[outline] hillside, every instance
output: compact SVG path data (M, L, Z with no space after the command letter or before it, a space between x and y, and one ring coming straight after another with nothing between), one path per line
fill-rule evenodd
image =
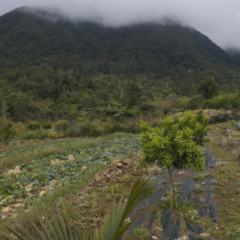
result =
M222 67L233 69L235 68L232 60L227 53L202 34L196 30L188 27L184 27L174 22L170 22L162 25L151 23L139 24L115 28L106 27L94 22L71 22L59 16L56 17L54 22L46 19L50 19L49 13L42 10L26 12L27 8L20 8L6 14L0 18L0 44L2 60L11 59L15 62L23 61L28 64L40 64L45 57L62 54L71 54L80 56L83 61L101 61L105 60L109 61L110 66L103 71L111 71L125 73L127 63L129 73L141 73L150 72L159 73L164 75L174 70L192 69L198 71L204 71L212 64L217 72ZM112 63L123 64L123 69L113 69Z
M240 66L240 49L234 48L227 48L226 51L232 58L238 66L239 64Z
M193 28L185 27L177 23L170 21L163 24L151 23L144 23L114 28L104 26L96 22L78 21L71 21L64 16L39 9L19 8L0 17L0 85L1 93L0 104L6 103L6 107L2 108L6 113L5 115L14 120L26 120L40 118L47 118L56 119L63 118L74 119L82 109L112 106L131 108L136 105L146 108L146 102L172 94L190 96L194 94L196 85L207 76L213 76L222 87L228 85L232 88L240 86L240 68L229 54L215 44L205 36Z

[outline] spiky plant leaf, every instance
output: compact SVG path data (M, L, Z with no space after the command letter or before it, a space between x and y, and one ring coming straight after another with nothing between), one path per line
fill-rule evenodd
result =
M152 185L150 180L145 178L144 176L138 178L134 184L127 203L123 205L121 200L117 206L117 208L113 205L112 209L110 213L108 212L105 218L104 224L101 229L100 232L100 239L103 240L116 240L120 239L123 235L129 228L134 222L137 219L133 219L130 223L123 227L124 223L125 220L132 211L137 204L143 199L150 196L156 192L155 186Z
M7 226L8 225L2 224L6 229L10 231L13 235L19 238L19 240L24 240L24 237L14 229ZM0 232L0 236L4 236L4 237L8 239L12 239L12 238L9 234L8 236L7 234L8 238L6 237L6 233L5 233L1 231Z

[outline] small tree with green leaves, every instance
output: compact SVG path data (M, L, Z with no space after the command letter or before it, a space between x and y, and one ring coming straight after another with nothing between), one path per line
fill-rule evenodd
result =
M196 91L205 97L205 99L210 99L217 95L219 92L220 88L219 84L216 83L214 78L212 77L205 77L205 80L201 81L198 85L196 89Z
M172 119L170 116L163 120L161 126L152 128L142 121L141 120L140 127L142 131L140 138L144 153L148 162L154 162L157 160L159 166L167 168L171 184L170 185L170 203L172 209L172 196L174 196L175 203L177 207L175 188L173 187L172 174L175 169L188 169L192 168L193 170L204 171L205 160L202 156L202 151L198 144L202 145L210 141L206 137L208 129L206 126L208 122L208 118L203 116L202 110L195 115L188 111L183 118L177 118Z

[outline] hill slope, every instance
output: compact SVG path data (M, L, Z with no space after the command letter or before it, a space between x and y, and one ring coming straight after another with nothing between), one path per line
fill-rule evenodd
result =
M137 105L141 109L149 109L149 102L173 94L189 96L195 93L196 84L207 76L212 76L224 87L228 84L231 88L240 86L240 67L232 57L205 36L196 30L173 22L167 22L163 24L149 23L144 23L114 28L104 26L96 22L82 21L71 21L64 16L41 9L19 8L0 17L0 104L2 108L2 113L14 120L26 120L40 118L46 119L50 118L54 119L65 118L73 120L83 109L113 106L117 108L126 107L130 108Z
M203 71L213 64L216 70L219 66L229 68L235 68L234 63L227 53L202 34L194 29L188 28L175 23L170 23L163 25L151 23L145 24L139 24L128 26L115 28L105 27L99 24L91 22L71 22L65 19L58 17L54 21L49 21L51 14L42 10L28 12L23 8L19 8L5 15L0 18L0 42L1 56L2 60L11 59L15 61L23 61L29 64L40 64L45 57L68 53L78 55L85 61L98 61L107 60L122 65L125 71L127 62L130 66L129 73L139 73L150 72L166 74L174 69L190 69Z

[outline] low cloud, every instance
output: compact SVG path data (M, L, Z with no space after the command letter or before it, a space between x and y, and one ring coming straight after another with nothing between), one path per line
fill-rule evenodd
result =
M56 9L68 18L73 20L77 19L94 20L110 26L119 26L139 22L148 22L153 21L158 22L167 17L178 21L185 25L191 26L209 37L213 41L223 48L230 46L232 46L240 48L240 43L238 40L240 37L240 32L238 28L240 21L239 8L240 10L240 1L236 0L231 0L227 1L223 0L204 0L200 1L184 0L170 0L166 1L160 0L83 0L70 0L66 1L54 0L42 0L41 2L34 0L8 0L0 9L0 16L16 8L23 6L35 7L38 6L56 11Z

